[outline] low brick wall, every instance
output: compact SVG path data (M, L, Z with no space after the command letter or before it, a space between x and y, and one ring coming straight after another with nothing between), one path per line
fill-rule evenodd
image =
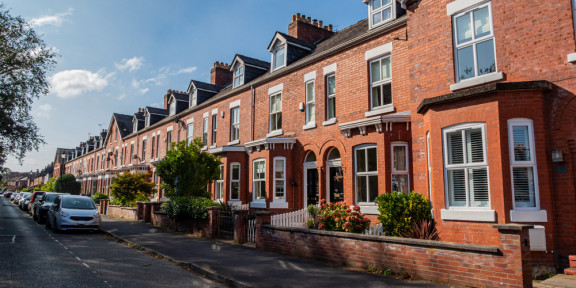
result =
M195 220L186 219L182 220L177 220L177 226L178 232L182 232L192 234L199 237L211 237L210 223L209 219L203 220ZM151 221L152 225L169 229L173 230L175 226L174 225L174 220L168 217L168 215L163 211L154 211L151 216Z
M320 261L339 266L367 268L390 269L395 272L405 272L414 277L427 280L471 287L532 287L532 279L528 232L529 225L494 225L499 232L500 246L484 246L393 237L385 237L348 233L273 226L267 225L269 215L257 215L257 248L306 259Z
M124 219L128 220L137 221L138 219L137 210L136 208L128 207L124 207L112 205L109 205L107 209L107 215L112 217Z

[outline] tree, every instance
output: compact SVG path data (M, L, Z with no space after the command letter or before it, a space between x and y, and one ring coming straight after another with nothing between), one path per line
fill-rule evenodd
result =
M52 177L42 186L41 190L43 191L50 192L54 192L55 190L55 186L56 178Z
M71 174L65 174L60 177L58 177L54 185L54 190L57 192L69 193L75 195L79 195L81 191L81 183L77 181L76 180L75 176Z
M115 201L119 202L120 205L125 206L132 206L135 201L146 201L151 194L153 193L155 184L153 182L149 182L148 179L151 176L147 173L142 173L132 174L128 172L124 172L123 174L119 174L114 178L112 180L110 187L110 192Z
M23 18L11 16L3 4L0 4L0 159L2 164L8 155L15 156L22 164L22 159L28 151L37 150L44 141L30 113L32 103L35 99L49 91L49 84L46 78L46 72L53 69L56 55L43 41Z
M176 196L176 187L177 189L177 196L182 196L211 197L206 188L209 183L215 180L219 177L219 172L220 158L206 152L200 151L203 145L200 138L195 138L190 145L186 145L186 140L182 141L171 147L166 156L156 167L156 172L162 179L162 186L165 190L166 196L171 197ZM178 176L178 184L174 182Z

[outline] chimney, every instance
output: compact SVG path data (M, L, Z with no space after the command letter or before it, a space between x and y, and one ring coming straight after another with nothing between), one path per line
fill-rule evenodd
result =
M168 90L164 97L164 109L169 109L168 104L169 98L170 100L170 95L172 94L172 90Z
M292 16L292 21L289 25L288 29L289 31L289 35L298 39L305 41L309 43L314 43L322 39L327 38L333 35L332 26L331 24L327 26L323 26L323 21L311 18L298 13Z
M231 70L230 72L230 65L220 62L214 62L214 66L211 70L211 84L218 86L224 86L232 81L232 78L233 74Z

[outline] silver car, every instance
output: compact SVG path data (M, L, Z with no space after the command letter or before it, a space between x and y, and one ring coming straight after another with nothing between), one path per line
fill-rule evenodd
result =
M101 225L101 217L98 212L97 207L91 198L85 196L69 195L59 195L54 201L49 210L46 225L47 228L51 228L56 233L63 230L82 230L99 232Z

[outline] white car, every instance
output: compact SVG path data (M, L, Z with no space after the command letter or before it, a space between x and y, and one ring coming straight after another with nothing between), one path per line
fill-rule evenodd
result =
M59 195L54 201L49 210L46 225L47 228L51 228L56 233L63 230L71 230L100 231L101 225L101 217L97 209L97 207L91 198L85 196L69 195Z

